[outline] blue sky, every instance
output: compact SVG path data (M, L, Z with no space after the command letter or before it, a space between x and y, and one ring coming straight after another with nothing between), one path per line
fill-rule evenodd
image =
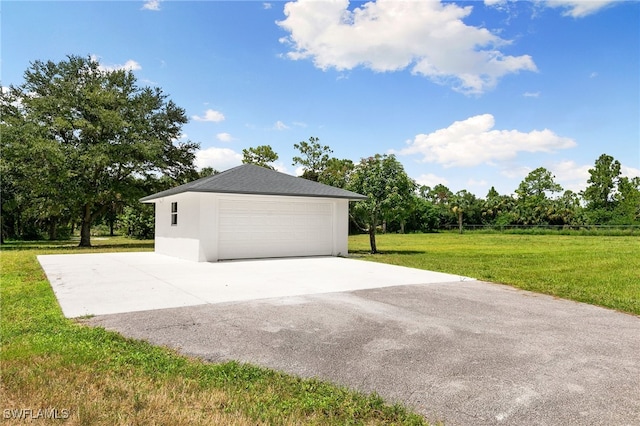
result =
M640 176L640 3L636 1L555 0L543 1L400 1L380 0L368 2L328 1L267 2L263 1L1 1L1 85L20 84L31 60L62 60L68 55L95 56L104 67L132 69L141 85L158 86L178 105L185 108L190 121L183 129L185 138L201 143L197 164L223 170L241 163L242 149L269 144L280 155L276 168L290 174L300 173L292 163L294 144L313 136L332 148L334 157L358 160L375 154L395 153L409 175L422 185L444 184L455 192L464 188L484 198L491 185L502 194L511 194L531 169L547 167L565 189L583 190L596 159L604 152L621 161L626 176Z

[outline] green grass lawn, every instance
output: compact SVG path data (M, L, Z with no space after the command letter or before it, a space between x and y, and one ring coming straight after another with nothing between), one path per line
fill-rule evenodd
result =
M50 286L36 258L38 254L57 253L74 253L152 250L153 243L118 239L94 240L95 248L79 249L66 242L11 243L2 246L0 290L0 407L4 421L9 416L21 417L29 424L35 415L37 424L100 425L214 425L301 424L335 425L358 424L425 424L422 418L399 405L388 405L377 395L366 395L317 380L301 379L270 370L233 362L211 364L182 356L170 350L123 337L116 333L84 326L63 316Z
M388 405L375 395L365 395L316 380L304 380L266 369L235 363L209 364L99 328L90 328L64 318L53 293L36 259L37 254L152 250L153 242L117 239L94 239L95 248L79 249L69 242L10 243L2 246L0 293L1 352L0 405L4 417L8 410L30 409L69 417L64 424L77 425L166 425L345 424L424 424L423 419L398 405ZM468 233L441 233L437 234L378 235L378 247L382 254L368 255L368 235L350 236L349 245L352 257L462 275L607 307L640 316L640 238L635 236L522 235ZM61 423L54 420L38 420L39 424Z
M368 255L369 247L368 235L351 236L349 240L350 255L369 260L466 276L578 301L606 307L640 316L640 236L527 235L507 234L486 234L469 232L464 234L450 233L422 234L386 234L377 236L377 246L381 254Z

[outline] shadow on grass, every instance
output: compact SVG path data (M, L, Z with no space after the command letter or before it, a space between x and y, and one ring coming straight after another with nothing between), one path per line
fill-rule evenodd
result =
M349 250L349 256L358 256L369 255L373 256L380 255L408 255L421 254L426 253L426 251L408 250L383 250L376 253L372 254L370 250Z

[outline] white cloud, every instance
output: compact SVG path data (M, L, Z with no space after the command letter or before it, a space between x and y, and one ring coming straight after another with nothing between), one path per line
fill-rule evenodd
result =
M537 92L527 92L523 93L523 96L526 97L538 98L540 96L540 92L539 91Z
M506 177L509 179L522 179L530 173L533 169L527 166L518 166L508 165L503 167L499 174Z
M272 4L267 2L263 2L263 9L268 10L272 8Z
M140 64L136 60L128 59L124 64L108 65L100 64L98 68L103 71L114 71L118 70L133 71L141 70L142 68ZM90 59L97 62L100 62L100 56L93 54L90 55Z
M294 175L299 177L300 175L301 177L304 172L304 167L302 166L300 166L296 168L294 172Z
M588 170L594 166L587 165L580 165L571 160L566 160L551 165L549 169L555 177L556 182L560 184L565 190L571 190L577 193L585 189L586 189L587 183L590 176Z
M22 97L18 96L13 99L12 100L9 104L12 106L21 110L23 109ZM2 94L7 95L11 94L11 88L8 86L1 86L1 90ZM25 96L32 98L36 98L36 94L32 92L30 92L25 94ZM14 96L10 96L11 99Z
M589 170L594 168L594 164L589 164L581 165L572 160L568 160L552 164L549 168L556 178L556 181L566 190L571 190L577 193L586 189L588 185L588 181L590 177ZM631 178L638 176L640 178L640 169L621 165L621 175Z
M519 152L553 152L559 149L566 149L576 146L576 142L569 138L561 137L548 129L536 130L526 133L515 130L493 130L495 123L494 117L490 114L485 114L472 117L462 121L455 122L448 127L428 134L418 134L412 141L408 141L408 146L397 153L401 155L419 154L423 156L423 162L437 163L447 167L469 167L484 164L495 165L496 162L510 160L517 156Z
M217 139L223 142L232 142L234 139L231 134L224 132L220 133L219 132L216 136Z
M621 0L535 0L536 6L563 9L562 15L577 18L582 18L592 14L596 13L605 8L621 2ZM489 7L494 7L500 10L508 10L508 3L518 1L516 0L485 0L484 4Z
M131 59L127 61L124 64L120 66L115 66L121 69L123 69L129 71L133 71L142 69L141 65L137 62Z
M208 109L207 111L206 109L204 116L198 116L196 115L192 116L193 120L197 121L214 122L220 122L225 120L224 116L221 112L210 109Z
M272 165L276 171L287 174L291 175L291 172L289 171L287 166L281 161L277 161L279 162L272 163Z
M433 187L439 184L446 185L450 184L446 178L442 177L436 175L431 173L426 173L428 174L423 174L419 176L415 180L418 185L422 186L426 186Z
M282 121L278 121L273 125L273 129L281 131L281 130L285 130L289 129L289 126L285 125Z
M587 165L578 165L575 161L571 160L566 160L554 164L550 167L550 171L555 175L557 179L565 181L573 180L577 180L588 181L590 174L589 176L588 170L594 166Z
M242 164L242 155L228 148L211 147L211 148L202 149L196 152L195 164L200 170L204 167L212 167L220 172Z
M640 177L640 169L635 168L622 165L621 168L621 175L624 176L631 178L636 177Z
M477 180L473 178L471 178L467 180L467 183L468 185L473 187L474 186L484 187L488 186L488 182L487 181L483 179Z
M524 70L537 71L536 67L530 55L514 56L505 55L498 49L511 43L483 28L467 25L462 21L472 12L472 6L461 7L453 3L442 4L436 1L404 1L384 0L370 1L349 11L349 0L339 0L331 2L302 0L285 4L284 12L287 18L277 23L290 34L280 40L293 48L286 54L291 60L312 59L316 67L324 70L333 68L339 71L348 70L361 66L380 72L397 71L410 67L413 74L423 75L438 83L451 85L453 89L468 94L479 94L495 86L502 76Z
M142 7L143 10L147 10L158 11L160 10L160 0L146 0L145 2L144 0L144 4Z
M546 5L553 8L560 8L565 9L562 14L564 16L569 16L575 18L581 18L595 13L606 7L619 2L619 0L546 0Z
M485 0L483 4L487 7L491 7L495 9L505 13L509 15L517 16L517 12L513 10L512 3L519 0Z

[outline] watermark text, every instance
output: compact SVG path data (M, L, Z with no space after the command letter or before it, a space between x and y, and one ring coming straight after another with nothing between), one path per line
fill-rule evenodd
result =
M71 411L65 408L61 409L53 408L34 409L30 408L13 408L11 409L4 409L2 413L3 419L16 419L27 420L29 419L33 420L42 419L67 419L70 417Z

